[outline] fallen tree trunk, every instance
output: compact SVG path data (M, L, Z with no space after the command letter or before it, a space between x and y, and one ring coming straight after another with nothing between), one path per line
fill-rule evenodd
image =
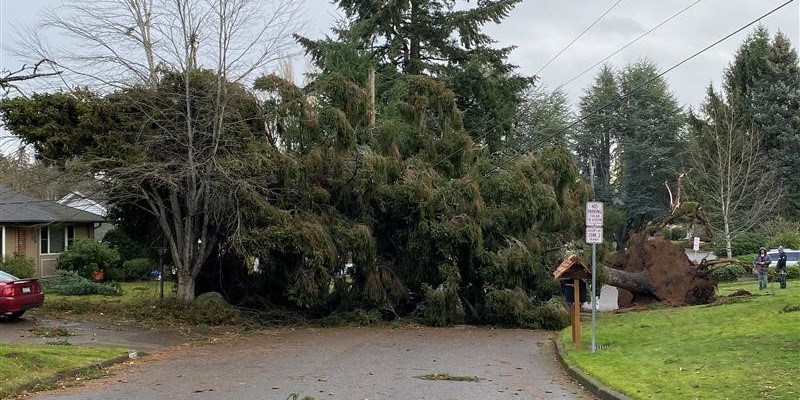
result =
M630 291L638 299L647 298L679 304L706 304L714 301L716 284L706 265L698 265L689 261L684 250L661 237L648 238L635 233L630 236L627 249L620 253L612 268L607 268L609 284Z

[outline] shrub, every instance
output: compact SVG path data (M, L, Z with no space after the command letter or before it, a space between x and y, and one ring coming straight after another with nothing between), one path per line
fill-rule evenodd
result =
M117 251L108 247L107 245L93 240L82 238L77 238L74 242L67 250L59 255L57 259L58 269L66 271L72 271L85 278L91 279L94 271L108 269L114 266L118 263L120 258Z
M112 284L108 284L96 283L73 272L66 272L59 276L41 280L46 292L64 295L99 295L118 296L122 294L122 290L118 285Z
M121 259L125 260L129 260L141 258L150 258L153 256L146 247L132 238L122 230L118 228L115 228L106 233L106 234L103 238L103 243L106 243L109 247L118 251Z
M737 264L730 264L726 265L717 267L711 271L711 275L719 282L735 282L739 277L747 274L749 270L747 270L743 267Z
M734 257L739 263L750 266L757 255L756 253L751 253L753 254L747 254Z
M783 246L786 248L796 249L800 249L800 237L793 231L785 231L769 237L768 237L766 242L768 248L776 248L779 246Z
M795 279L800 278L800 266L788 266L786 272L787 270L787 279ZM768 271L768 276L771 281L776 280L778 276L778 272L777 268L770 267ZM773 267L775 264L773 261Z
M670 240L675 241L685 239L686 235L687 235L687 231L684 227L680 226L674 226L670 227L666 227L662 229L662 236Z
M22 254L15 253L13 258L6 259L0 262L0 269L19 278L32 278L35 274L35 269L34 262L25 258Z
M746 254L757 253L759 248L765 245L765 238L759 235L750 233L743 233L734 238L731 242L732 254L735 257ZM714 242L712 249L717 256L722 257L726 256L725 244L724 240L719 240Z
M106 270L106 279L114 281L128 281L146 279L155 266L155 263L151 260L147 258L138 258L123 262L121 265L112 267Z

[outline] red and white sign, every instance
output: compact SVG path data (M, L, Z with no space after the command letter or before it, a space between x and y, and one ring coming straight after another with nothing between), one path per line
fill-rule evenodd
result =
M601 202L586 202L586 227L603 227L603 216L604 204Z
M591 244L599 244L603 243L603 227L592 227L586 226L586 243Z

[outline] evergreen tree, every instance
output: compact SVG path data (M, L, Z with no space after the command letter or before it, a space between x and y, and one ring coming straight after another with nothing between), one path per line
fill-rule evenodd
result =
M685 119L674 97L669 91L666 81L658 76L657 66L647 60L630 65L619 74L619 83L623 99L618 109L619 143L619 156L618 163L619 175L618 188L621 199L628 214L629 228L639 228L647 222L661 217L667 212L670 202L669 193L665 184L673 184L682 168L684 149L680 134L684 126Z
M390 79L394 75L380 66L389 67L405 74L422 74L434 77L443 82L456 94L456 102L462 112L466 131L490 146L492 152L501 149L512 128L517 107L522 102L524 90L533 83L533 78L521 76L514 73L516 67L507 63L507 57L513 47L497 49L490 47L495 41L481 32L481 27L488 22L500 23L520 0L490 0L478 2L477 8L457 9L455 0L421 0L378 2L370 0L338 0L338 4L351 21L347 35L354 35L378 64L382 79ZM346 32L339 31L340 38Z
M594 85L586 90L579 103L580 114L583 119L579 127L571 136L572 144L576 154L578 167L584 177L588 179L590 174L590 167L594 166L595 182L595 195L598 200L609 202L614 198L611 183L612 147L618 138L619 124L618 105L615 101L619 98L620 94L616 76L610 67L604 66L596 77Z
M534 147L546 144L566 146L569 133L569 127L572 118L566 96L562 91L549 92L540 88L530 88L525 93L524 100L517 111L512 131L507 140L507 146L517 152L529 151Z
M763 26L759 26L752 34L748 36L738 50L734 59L725 72L723 86L725 97L733 112L745 121L752 121L753 117L752 106L759 81L768 68L766 60L770 50L769 32Z
M776 186L780 185L785 188L789 188L781 208L788 215L795 218L800 217L800 192L790 189L800 187L800 155L797 151L800 147L800 84L800 72L797 53L785 35L779 33L775 35L766 58L766 68L755 82L751 107L754 125L764 139L767 154L780 172L780 181L772 183Z

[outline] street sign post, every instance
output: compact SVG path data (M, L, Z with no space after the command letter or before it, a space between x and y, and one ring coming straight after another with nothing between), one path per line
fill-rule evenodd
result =
M592 244L592 261L591 272L592 276L591 295L592 301L591 305L592 309L591 332L591 351L593 354L596 350L596 314L597 310L596 269L596 245L603 242L603 228L604 206L602 202L593 202L586 202L586 243Z

